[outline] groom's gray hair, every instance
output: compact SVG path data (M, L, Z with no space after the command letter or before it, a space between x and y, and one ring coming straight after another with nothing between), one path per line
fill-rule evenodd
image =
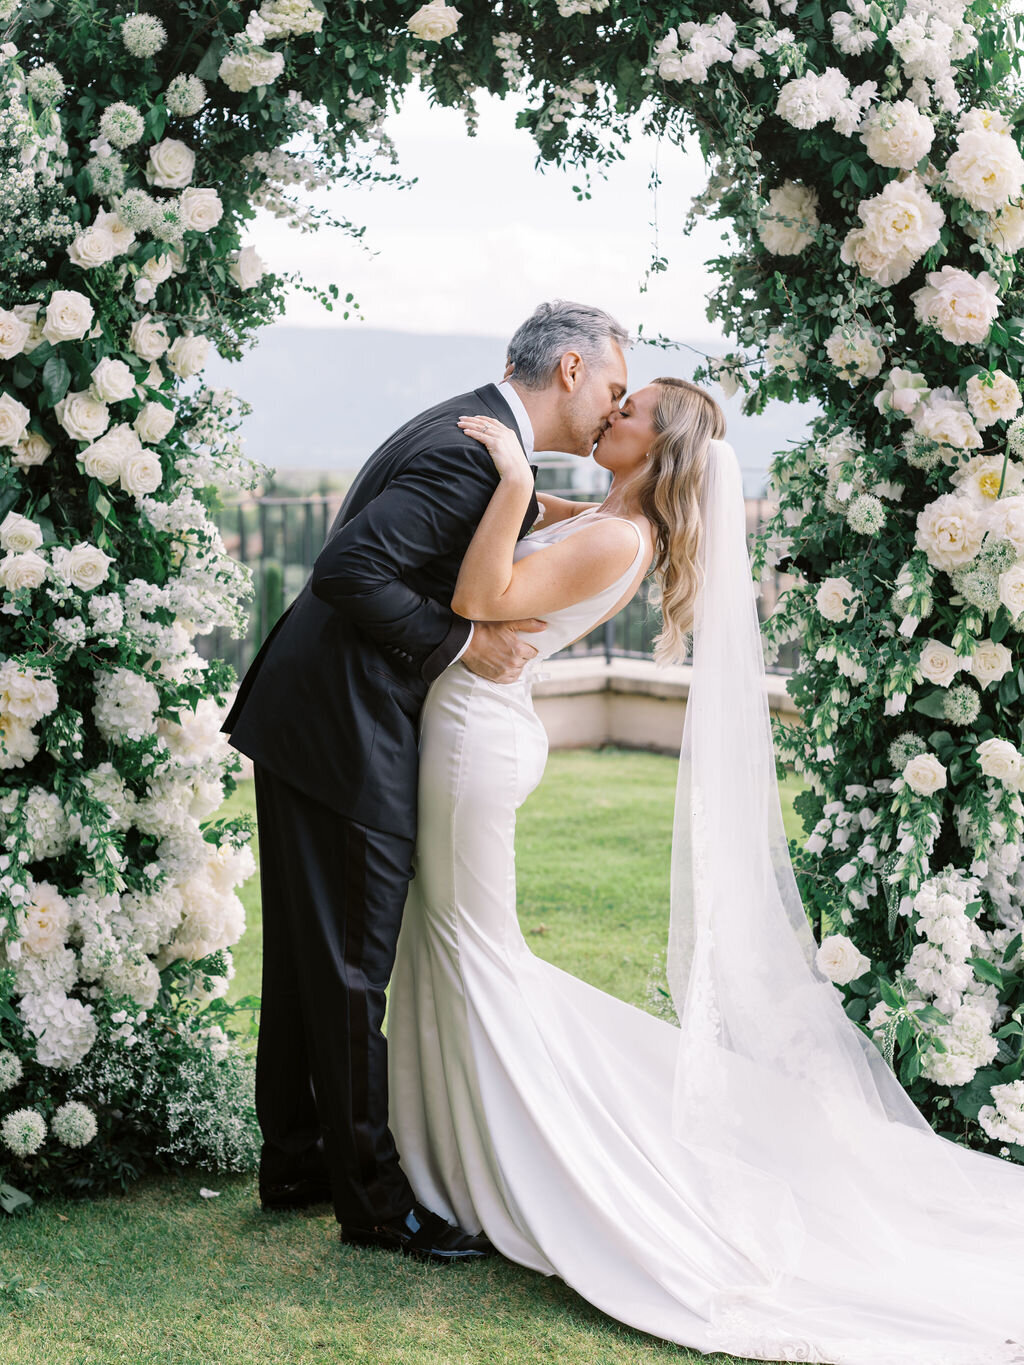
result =
M513 367L512 378L529 390L547 387L557 369L562 356L568 351L577 351L588 366L603 360L612 341L624 349L629 343L629 335L626 329L609 314L599 308L563 300L540 304L515 333L508 346L507 359Z

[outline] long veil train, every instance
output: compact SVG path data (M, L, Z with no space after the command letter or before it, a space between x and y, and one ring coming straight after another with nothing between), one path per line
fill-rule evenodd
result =
M750 1268L749 1282L718 1298L711 1315L725 1350L771 1358L938 1365L1023 1359L1024 1322L1024 1171L936 1137L869 1040L847 1019L836 989L813 965L814 945L794 878L781 817L758 620L748 558L741 474L731 445L714 441L704 499L703 581L695 620L693 673L683 735L674 829L669 979L681 1026L673 1111L673 1134L703 1166L709 1188Z

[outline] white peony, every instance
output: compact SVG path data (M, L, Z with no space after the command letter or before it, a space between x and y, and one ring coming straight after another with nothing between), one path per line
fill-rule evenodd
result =
M53 448L42 434L32 431L26 431L22 438L14 447L14 453L12 457L12 463L19 467L25 468L37 466L45 462Z
M978 455L957 469L950 478L959 493L966 495L979 507L986 508L1000 497L1000 488L1008 495L1016 496L1024 492L1024 469L1018 464L998 456Z
M859 596L848 579L844 577L832 577L824 580L818 588L815 598L816 605L821 615L830 621L839 622L852 620L858 608Z
M997 284L994 278L985 271L976 276L951 266L944 266L940 271L927 274L927 285L912 295L916 314L920 322L934 326L945 339L957 345L983 343L1000 309Z
M782 332L772 332L767 338L765 344L765 360L770 370L777 370L787 374L797 374L807 363L807 353L795 344Z
M82 339L93 328L94 310L88 299L77 291L57 290L51 296L46 308L46 313L42 331L43 337L53 345L66 341Z
M1015 746L1008 741L996 738L990 738L977 745L976 749L982 773L1012 787L1017 786L1024 766L1024 760Z
M945 570L955 569L975 558L980 549L986 528L982 513L968 499L957 494L950 493L942 495L926 506L917 517L916 543L934 567Z
M219 196L214 189L192 187L184 191L178 201L183 226L187 229L203 232L210 231L220 220L223 214L223 206Z
M922 644L919 660L919 666L925 679L934 684L947 688L965 663L950 646L936 640L925 640Z
M38 955L49 954L65 946L71 922L71 914L68 904L52 884L44 882L32 884L27 902L20 908L18 924L22 942L28 950Z
M455 33L462 15L458 10L441 0L432 0L421 6L407 21L407 30L422 41L439 42Z
M185 143L173 138L165 138L151 148L145 171L145 177L149 184L165 189L181 189L190 184L195 168L195 154Z
M237 286L244 291L254 288L261 280L265 272L265 265L253 246L246 246L239 251L235 260L230 264L228 274Z
M145 404L140 410L133 424L134 429L142 442L151 443L162 441L174 426L175 415L172 409L157 401L152 401Z
M922 180L915 174L902 181L895 180L888 183L881 193L861 202L857 210L863 226L849 231L840 252L845 263L857 265L862 273L882 284L891 285L900 282L927 251L939 241L945 216L941 208L931 199Z
M998 682L1013 668L1013 660L1011 652L1006 646L989 639L977 641L968 666L973 675L983 688L994 682Z
M104 227L92 224L76 236L67 249L67 254L72 263L82 269L94 269L106 265L119 253L112 233Z
M1019 557L1024 557L1024 496L1017 495L1000 499L989 505L987 512L987 526L996 538L1011 541Z
M1004 133L977 128L968 128L957 137L957 149L946 164L946 176L950 190L977 210L992 213L1020 195L1024 182L1024 161L1012 136Z
M245 48L237 47L229 51L222 59L218 71L221 80L234 92L243 93L270 85L284 71L285 63L284 54L279 52L272 53L250 45Z
M1024 246L1024 207L1019 204L1010 204L1000 209L990 217L987 227L983 234L987 241L998 250L1006 254L1013 255Z
M925 753L915 756L907 762L902 773L903 779L912 790L920 795L930 795L946 786L946 769L934 754Z
M17 659L6 659L0 666L0 714L8 714L28 725L32 725L54 710L58 703L58 693L52 679L46 674L23 665Z
M838 985L845 985L864 975L871 967L870 959L865 956L848 937L842 934L831 934L823 938L815 956L815 962L818 968L829 980Z
M108 356L100 360L91 373L90 391L95 398L104 403L121 401L133 395L135 388L135 378L129 366L122 361Z
M0 308L0 359L9 360L21 354L29 337L30 325L13 311Z
M825 349L829 359L840 375L852 384L864 378L874 378L880 371L885 358L881 337L870 325L860 322L836 325L826 340Z
M200 372L206 364L210 344L207 337L199 335L186 335L176 338L169 350L168 363L171 370L179 378L188 378Z
M1007 421L1014 417L1022 406L1022 396L1016 383L1007 373L998 370L972 375L966 383L967 400L978 427L983 429L999 421Z
M30 519L13 511L7 513L0 525L0 548L17 553L36 550L43 543L43 533L39 525Z
M110 417L108 407L88 390L70 392L54 406L55 415L60 425L75 440L94 441L108 428Z
M160 358L166 352L171 342L164 324L147 317L143 317L134 323L131 329L129 341L130 349L142 359L151 362Z
M0 446L15 448L24 436L31 415L29 409L6 391L0 397Z
M934 137L934 126L929 118L918 110L911 100L905 99L891 104L882 103L868 114L860 129L860 136L872 160L881 166L911 171L930 150Z
M1024 564L1019 563L1012 566L999 576L998 583L998 593L1000 601L1015 619L1024 614Z
M782 186L769 191L769 207L763 210L758 219L757 234L768 250L777 255L796 255L811 243L820 221L817 212L818 195L815 189L787 179Z
M966 406L947 386L933 390L912 416L915 431L927 440L959 450L976 449L982 447L983 441Z
M7 553L0 562L0 585L7 591L13 593L26 588L34 589L42 585L47 575L47 562L33 551L19 554Z

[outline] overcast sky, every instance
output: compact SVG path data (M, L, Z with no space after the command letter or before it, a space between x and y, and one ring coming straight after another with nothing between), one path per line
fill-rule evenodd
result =
M722 250L722 225L703 222L688 239L680 231L687 207L707 179L699 154L685 154L669 143L640 138L627 145L626 160L613 167L607 180L594 180L591 200L578 202L570 187L581 179L578 172L534 169L534 140L516 127L514 104L482 96L478 137L468 138L461 113L430 107L422 94L414 90L388 126L398 151L400 172L419 181L410 189L340 187L314 197L340 217L366 224L370 255L337 230L301 234L263 213L252 225L250 239L272 269L300 269L310 281L355 293L367 326L418 332L508 335L540 300L560 296L604 306L633 331L642 321L646 331L705 342L713 352L726 348L703 314L710 278L702 262ZM646 295L639 287L652 253L655 199L647 184L656 160L662 181L657 197L660 251L672 261L670 271L654 277ZM286 321L307 326L360 326L327 312L306 294L293 298Z

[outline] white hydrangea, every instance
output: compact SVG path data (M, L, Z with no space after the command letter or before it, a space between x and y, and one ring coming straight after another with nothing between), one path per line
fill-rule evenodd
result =
M234 92L243 93L272 84L284 72L285 62L284 54L279 52L272 53L249 42L236 39L234 45L222 59L218 72L220 79Z
M848 0L847 8L831 14L829 21L833 32L833 41L837 49L845 55L856 56L868 51L874 44L877 36L871 26L872 16L870 7L866 0Z
M29 1033L36 1039L36 1057L40 1065L56 1068L70 1068L82 1060L92 1047L97 1035L97 1026L91 1006L70 997L58 990L50 990L42 995L29 994L22 997L18 1008Z
M990 1093L996 1104L982 1107L977 1120L988 1136L996 1141L1024 1146L1024 1080L1017 1080L1005 1084L992 1086Z
M147 735L155 733L157 712L160 702L156 686L129 668L116 668L110 672L100 674L96 677L93 716L98 730L104 738L116 744L122 743L125 739L140 740Z

